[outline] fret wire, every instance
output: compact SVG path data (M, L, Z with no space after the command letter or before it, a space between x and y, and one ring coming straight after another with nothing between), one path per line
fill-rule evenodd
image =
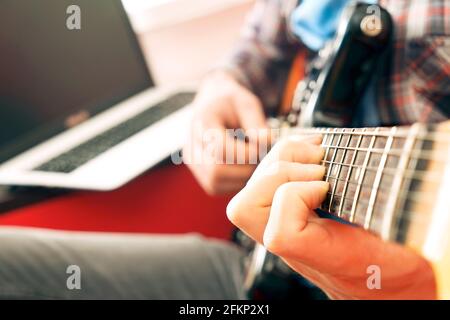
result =
M383 154L375 177L371 194L369 201L367 210L365 218L364 227L365 229L369 229L375 203L383 172L387 159L388 153L392 145L393 141L393 135L390 135L386 143L385 150ZM396 130L396 126L391 129L392 134L395 134Z
M419 201L419 196L422 196L427 193L424 193L412 191L405 195L399 196L399 199L404 199L412 201ZM368 205L369 203L370 202L362 199L360 199L359 203L363 205ZM353 198L346 197L342 199L346 200L353 201ZM332 194L328 190L327 194L330 195ZM364 185L362 186L366 186L368 185Z
M346 178L347 182L344 185L343 194L342 192L341 202L339 205L338 216L340 217L342 216L342 212L343 204L344 203L343 199L346 195L348 187L348 181L350 181L351 174L353 169L353 167L350 167L347 173L347 177ZM353 156L352 154L351 164L353 165L355 162L357 156L357 152L354 152ZM356 146L358 147L361 145L362 139L363 136L359 136L357 142ZM352 136L349 137L349 143L351 140ZM341 167L342 169L342 164ZM330 207L331 209L331 204Z
M437 183L441 182L440 176L437 174L432 175L429 170L410 170L408 168L405 172L405 176L422 181ZM384 168L384 175L390 176L394 176L396 173L396 169L392 168ZM361 166L342 163L343 164L339 163L339 165L352 168L359 168ZM365 169L368 171L376 171L378 168L369 166ZM358 184L349 180L342 180L351 184ZM321 163L326 165L330 161L321 160ZM334 178L332 175L330 178ZM436 179L430 179L434 177Z
M359 185L358 182L354 182L345 180L346 179L337 178L333 176L330 176L329 178L337 181L341 181L345 183L352 184L357 186ZM435 194L432 192L427 192L423 191L419 192L410 191L410 193L413 193L417 195L417 196L422 195ZM371 184L367 184L363 183L361 186L361 187L370 188L371 191L372 189ZM347 200L354 200L351 198L344 198Z
M325 135L324 139L322 141L322 146L323 148L323 143L327 141L329 135L331 138L331 139L330 143L331 145L334 138L334 135L333 135L329 133L330 129L327 129L327 133ZM330 149L328 148L326 148L325 151L324 159L326 160Z
M427 150L413 149L411 156L415 158L427 160L434 160L438 161L439 159L448 157L448 152L444 152L438 153L434 150ZM341 150L361 151L363 152L368 150L368 148L345 147L341 147L326 145L321 145L325 148ZM390 151L388 155L391 156L402 157L403 148L397 148ZM371 150L371 153L380 154L384 154L384 149L378 149L380 148ZM447 162L444 159L443 162Z
M416 211L412 211L406 210L401 212L403 213L401 214L403 215L396 215L394 222L398 222L403 217L401 216L406 214L406 220L409 221L419 222L423 223L426 222L430 223L431 221L431 215L425 214L424 212ZM383 219L383 217L381 216L375 216L374 219ZM329 212L329 214L336 216L336 213ZM375 231L377 230L373 230L371 231Z
M404 211L401 213L406 215L406 220L412 222L410 221L418 222L422 224L429 223L431 223L431 218L429 215L425 215L423 212L413 211ZM403 235L407 234L407 230L399 230L397 234L398 235ZM381 236L380 232L376 230L367 230L373 232ZM381 219L384 217L380 217L374 216L375 222L377 219ZM399 215L395 217L396 220L400 220L401 216ZM336 216L336 213L332 213L330 212L329 214ZM361 227L363 227L362 225L356 224L357 225Z
M426 213L418 211L413 211L403 210L400 214L395 216L393 221L396 225L401 220L418 222L422 225L426 223L431 223L431 216ZM361 224L355 223L357 225L367 230L377 233L381 238L381 231L373 230L366 228ZM401 236L407 234L406 230L397 230L396 236ZM374 216L375 222L379 220L385 218L382 216ZM329 211L329 214L336 216L338 215L334 212ZM349 221L349 219L345 219L343 220Z
M441 162L445 163L448 162L448 155L446 152L442 152L442 156L439 156L440 154L434 150L429 151L416 149L411 151L411 157L426 160L432 160L436 162ZM388 133L380 134L367 134L367 135L362 132L355 132L353 133L344 133L351 136L369 136L384 137L388 137ZM401 149L392 149L389 155L401 157ZM346 147L337 147L335 146L322 144L322 147L326 148L327 152L329 152L329 149L343 149ZM367 148L359 148L347 147L351 150L358 151L367 151ZM408 137L405 135L400 135L397 133L393 138L399 138ZM373 149L373 153L383 153L382 149ZM311 131L311 134L317 134L319 131ZM420 136L419 133L416 140L420 140ZM417 126L421 126L423 124L416 123ZM428 134L436 134L436 132L431 132ZM448 143L450 144L450 139L448 139ZM330 128L327 128L329 133ZM365 127L360 130L366 129ZM310 130L315 130L314 128ZM404 129L404 127L401 128Z
M423 212L417 211L412 211L404 210L406 211L402 211L402 213L410 214L408 219L408 216L405 218L409 221L424 221L428 219L429 221L431 216ZM337 216L337 213L335 212L328 211L328 213L332 215ZM399 215L398 215L394 218L398 220L402 219L403 218ZM383 219L383 217L381 216L377 217L376 215L374 218L375 219ZM345 219L343 219L347 221L349 220ZM363 227L363 225L360 226Z
M420 125L417 124L410 127L409 134L404 146L405 151L403 155L400 159L397 168L397 172L394 176L392 185L391 189L392 191L386 205L386 212L383 217L381 233L382 239L389 240L391 232L393 220L397 206L405 172L408 168L408 163L410 159L410 155L414 147L415 141L416 143L417 136L421 129Z
M415 131L415 141L435 141L450 142L449 135L438 132L424 132L422 125L417 124ZM425 150L414 150L414 142L409 152L410 156L409 158L426 159L428 155L434 155L435 158L429 158L429 159L437 162L439 160L436 152L432 152ZM406 167L403 171L409 174L410 178L424 179L430 175L426 170L411 170ZM376 132L374 133L370 131L366 133L356 132L352 134L342 131L342 134L349 134L350 138L355 135L366 136L386 137L387 136L385 132ZM399 138L406 138L407 141L411 140L411 127L405 135L404 133L404 128L400 127L401 130L398 131L394 137ZM324 142L323 146L327 147L327 152L335 147L336 151L342 148L339 146L326 146ZM402 215L396 215L392 217L391 222L401 219ZM310 130L311 134L323 133L325 130ZM395 156L395 153L402 149L392 149L390 155ZM416 214L413 212L406 213L412 217L416 218ZM354 167L359 167L352 164L349 166L350 170ZM373 153L377 153L379 150L372 148ZM401 234L403 230L399 230L396 234ZM411 197L412 193L408 193L407 197ZM331 165L336 165L336 162L331 162ZM365 170L370 170L370 167L366 167ZM437 178L435 182L441 182ZM403 219L409 219L409 217L403 217ZM339 215L343 211L338 211ZM353 182L346 181L346 183L351 183ZM342 166L347 164L338 164ZM326 129L328 133L330 129ZM448 157L446 153L444 157ZM403 158L400 154L399 158ZM445 163L449 161L441 161ZM321 161L325 163L328 161ZM388 174L387 170L384 172ZM340 207L342 207L342 200ZM379 218L377 215L375 219ZM390 168L385 169L392 170ZM386 221L385 217L383 221ZM334 195L336 195L335 191ZM402 211L406 212L406 210Z
M417 135L417 139L422 140L428 140L436 142L450 143L450 136L446 133L435 131L429 131L423 124L419 123L413 124L420 126L420 130ZM326 129L327 130L331 128L283 128L279 130L282 132L281 136L289 135L324 134ZM379 131L375 133L374 131L356 131L351 135L358 136L356 135L370 136L385 137L389 137L389 131ZM397 127L398 131L394 137L395 138L408 138L408 131L411 126L403 126ZM372 128L361 128L361 130L366 129L374 129ZM346 128L340 128L341 132Z
M426 223L431 223L431 216L428 214L423 212L417 211L412 211L404 210L400 213L402 214L397 215L394 217L394 221L396 224L402 219L409 221L419 222L423 225ZM407 230L397 230L397 236L402 236L407 234ZM365 229L372 232L374 232L377 234L381 237L381 231L375 230ZM376 221L380 219L383 219L383 216L374 216L375 221ZM332 212L329 209L329 213L335 216L337 216L337 212ZM410 198L415 199L409 194L407 198L412 197ZM345 219L343 220L349 221L349 219ZM361 227L365 227L359 224L358 224ZM327 193L330 194L330 192Z
M411 195L412 192L411 187L412 183L412 179L408 178L403 175L403 181L402 188L401 188L397 202L396 208L399 208L399 219L396 219L396 221L395 228L398 229L398 224L401 220L402 216L403 216L407 198ZM418 159L416 158L411 158L411 155L409 158L408 170L414 170L414 168L417 168L418 164ZM421 140L422 141L417 141L417 144L419 144L419 149L423 149L423 141ZM407 194L408 191L408 197L404 197L402 196ZM390 234L392 234L392 230L391 230L390 229ZM391 229L392 229L393 223L392 225L391 223ZM398 237L398 234L395 235Z
M367 152L364 160L362 169L359 174L358 181L360 185L358 185L355 193L356 197L354 197L352 208L350 215L350 221L353 222L355 221L356 206L357 206L361 191L361 185L363 181L366 172L365 169L367 167L370 157L370 153L368 150ZM372 136L370 141L369 148L373 148L374 144L375 144L376 136ZM378 131L378 128L374 129Z
M339 139L337 135L334 133L338 130L337 129L336 127L333 131L332 135L331 133L330 145L332 145L335 137L336 138ZM327 148L325 152L325 156L324 159L327 159L328 157L329 151L330 153L330 148ZM330 168L331 170L332 165L328 167L328 176L331 171ZM333 161L336 155L336 153L334 153L333 158L331 161ZM339 144L339 140L338 143L336 144Z
M340 134L337 140L337 141L336 145L340 145L340 144L342 140L343 134ZM337 151L336 149L333 155L333 158L331 160L333 163L337 156ZM330 167L329 165L328 171L328 175L332 172L333 168L332 164ZM330 206L328 207L331 207L331 202L333 197L331 197L330 202ZM334 193L334 190L333 191Z
M439 152L435 150L427 150L413 149L411 152L411 158L416 158L419 160L431 160L435 162L447 163L449 161L447 152ZM354 151L363 151L361 152L367 151L367 148L345 147L340 147L322 144L321 146L325 148L328 152L329 149L346 149ZM389 153L389 156L396 156L400 158L402 154L402 149L396 148L398 149L392 149L392 152ZM373 153L377 153L382 154L384 150L380 149L373 149ZM350 134L349 132L345 134ZM450 140L449 143L450 145Z

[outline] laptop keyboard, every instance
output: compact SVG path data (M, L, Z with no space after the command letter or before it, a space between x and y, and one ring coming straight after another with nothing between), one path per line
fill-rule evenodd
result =
M100 134L70 150L56 157L34 169L34 170L39 171L63 173L69 173L73 171L103 153L160 120L184 107L192 101L195 94L191 92L182 92L169 97L165 100L146 110L124 122Z

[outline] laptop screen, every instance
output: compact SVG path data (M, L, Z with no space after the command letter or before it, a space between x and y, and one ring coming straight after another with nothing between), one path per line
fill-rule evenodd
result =
M120 0L47 0L31 1L1 0L0 5L0 161L3 161L33 146L72 125L76 124L78 120L97 114L116 103L153 85L145 62ZM78 9L72 9L71 5L77 5Z

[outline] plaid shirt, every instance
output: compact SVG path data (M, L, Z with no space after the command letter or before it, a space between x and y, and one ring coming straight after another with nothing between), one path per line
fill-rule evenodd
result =
M409 124L415 122L435 122L447 119L450 115L450 0L381 0L380 4L390 12L395 24L393 47L388 63L376 79L377 100L382 125L401 124ZM248 17L241 38L228 61L227 67L238 80L260 97L266 108L270 111L278 107L292 62L298 52L303 46L300 40L295 37L289 27L290 15L298 4L298 0L258 0Z

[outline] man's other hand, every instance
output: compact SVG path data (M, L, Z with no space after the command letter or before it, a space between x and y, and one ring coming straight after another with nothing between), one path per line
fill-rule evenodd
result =
M258 98L246 88L238 83L232 76L220 71L212 73L204 80L198 93L193 103L194 109L194 115L191 134L183 150L183 157L185 162L191 170L198 181L208 194L225 194L239 191L250 177L256 166L255 162L248 161L250 154L258 154L258 140L267 138L266 121L262 105ZM226 129L242 129L242 132L258 132L256 137L249 139L238 139L226 133ZM244 163L237 164L233 155L230 163L230 153L237 152L242 149L245 155ZM210 139L211 133L215 133L215 139Z

